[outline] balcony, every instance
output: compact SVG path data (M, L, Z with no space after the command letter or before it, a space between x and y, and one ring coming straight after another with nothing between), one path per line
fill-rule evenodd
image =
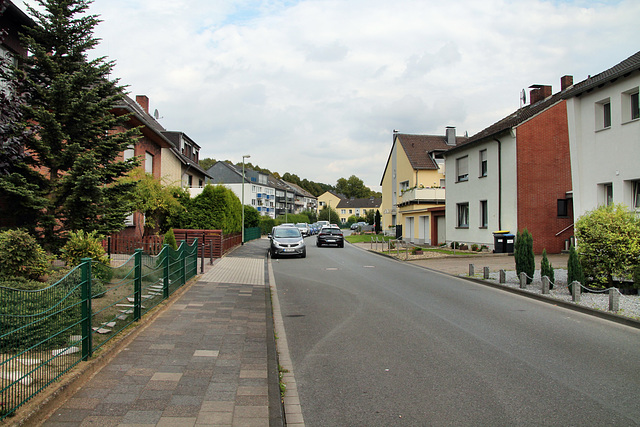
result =
M444 204L445 202L445 188L413 188L403 192L399 198L398 203L399 206L404 205L421 203Z

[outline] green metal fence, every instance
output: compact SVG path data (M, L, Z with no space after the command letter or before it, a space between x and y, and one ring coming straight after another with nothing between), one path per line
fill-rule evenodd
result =
M183 241L177 251L166 245L157 256L149 256L139 250L120 266L114 268L93 262L88 258L53 285L40 289L29 290L0 287L0 384L2 388L0 396L0 420L12 415L17 409L80 362L91 357L92 353L169 296L197 274L198 240L189 245Z
M245 228L244 233L244 243L255 239L259 239L261 236L261 228L259 227L252 227L250 228Z

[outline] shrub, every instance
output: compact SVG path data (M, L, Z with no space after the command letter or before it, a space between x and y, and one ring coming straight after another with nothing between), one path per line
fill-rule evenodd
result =
M600 207L583 215L576 221L575 228L580 259L585 275L602 285L606 284L610 287L614 285L614 277L626 278L631 276L633 267L637 264L640 257L640 220L622 204Z
M460 245L459 242L454 242L452 241L450 245L451 249L459 249Z
M0 270L0 277L23 277L29 279L37 279L45 274L50 267L50 259L42 248L31 235L22 230L9 230L0 233L0 264L2 267Z
M261 229L261 234L264 235L270 234L273 227L274 227L276 223L275 219L271 218L267 216L261 216L259 225Z
M638 264L634 269L632 274L632 278L634 283L634 287L637 289L640 289L640 264Z
M535 257L533 251L533 238L526 228L522 233L518 232L516 236L516 241L514 247L514 255L516 266L516 272L519 276L522 271L527 275L527 284L531 283L535 272Z
M417 252L422 252L423 250L423 248L419 247L413 247L411 251L411 252L414 256Z
M65 347L69 344L69 337L79 333L79 325L75 324L80 320L79 292L69 292L68 288L62 285L54 286L45 283L20 277L0 281L0 287L11 288L2 290L3 304L0 305L0 330L4 331L0 342L0 346L5 352L23 350L37 345L39 349L47 349Z
M163 238L163 245L165 244L169 245L172 249L177 250L178 248L174 232L173 233L173 228L170 228L165 234Z
M479 250L479 246L476 244L472 244L471 246L471 250L475 252Z
M541 277L546 275L549 279L551 283L550 285L550 289L554 288L553 287L553 283L555 283L554 270L552 266L547 257L546 249L543 249L541 264Z
M580 263L579 257L573 245L570 246L569 255L567 269L569 289L569 292L572 293L572 288L571 283L575 281L580 282L583 286L585 283L585 279L582 267Z
M82 229L75 232L71 230L68 234L68 239L66 243L61 249L61 258L70 266L78 266L81 262L82 258L90 258L105 265L109 265L109 261L101 242L103 236L99 236L95 230L89 233L85 233Z

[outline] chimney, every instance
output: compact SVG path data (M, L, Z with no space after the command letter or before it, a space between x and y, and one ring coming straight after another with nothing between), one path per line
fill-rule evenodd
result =
M446 129L446 144L451 146L455 146L456 144L456 128L451 126L447 126Z
M573 76L568 75L564 75L566 76L561 77L561 91L562 91L572 86L573 84Z
M149 98L145 95L136 95L136 101L148 115L149 111Z
M552 95L552 87L547 85L541 85L537 84L528 87L532 89L530 92L530 106Z

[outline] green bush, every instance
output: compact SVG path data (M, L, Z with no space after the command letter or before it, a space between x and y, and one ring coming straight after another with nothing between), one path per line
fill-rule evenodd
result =
M259 225L261 215L256 208L250 205L244 205L244 227L249 228L258 227Z
M640 289L640 264L639 264L634 268L633 272L632 277L634 284L634 288L639 289Z
M173 228L170 228L164 236L163 241L163 245L165 244L169 245L172 249L177 250L178 248L174 232L173 233Z
M264 235L271 233L272 228L276 225L276 220L267 216L262 216L260 219L259 227L261 228L261 234Z
M572 288L571 283L575 281L580 282L583 286L585 283L585 279L582 267L580 263L579 257L573 245L571 245L569 251L569 255L567 269L568 279L567 279L569 286L569 292L572 293Z
M0 233L0 267L0 277L10 278L13 277L23 277L29 279L37 279L46 274L50 266L50 258L32 236L25 231L21 230L9 230Z
M69 266L78 266L81 262L82 258L90 258L105 265L109 265L109 260L102 245L102 236L99 236L95 230L89 233L85 233L82 229L75 232L71 230L68 234L68 239L64 246L60 249L61 257Z
M423 250L423 248L421 247L413 247L411 251L411 252L414 256L417 252L422 252Z
M553 283L555 283L554 270L552 265L549 261L547 257L546 249L543 249L541 264L541 277L546 276L548 277L551 283L550 285L550 289L553 289Z
M583 215L576 221L575 228L581 264L585 273L594 283L610 287L614 286L614 278L630 278L633 270L640 258L640 218L621 204L600 207Z
M80 321L81 313L79 292L72 292L64 285L51 286L50 284L19 277L0 281L0 290L3 302L0 306L0 329L4 335L0 339L0 347L6 352L23 350L37 345L39 349L65 348L69 343L70 336L79 334L80 326L75 324Z
M535 257L533 251L533 238L530 232L525 228L522 233L518 232L516 236L516 241L514 245L514 255L516 267L516 272L519 276L522 271L527 275L527 284L530 284L535 273Z

